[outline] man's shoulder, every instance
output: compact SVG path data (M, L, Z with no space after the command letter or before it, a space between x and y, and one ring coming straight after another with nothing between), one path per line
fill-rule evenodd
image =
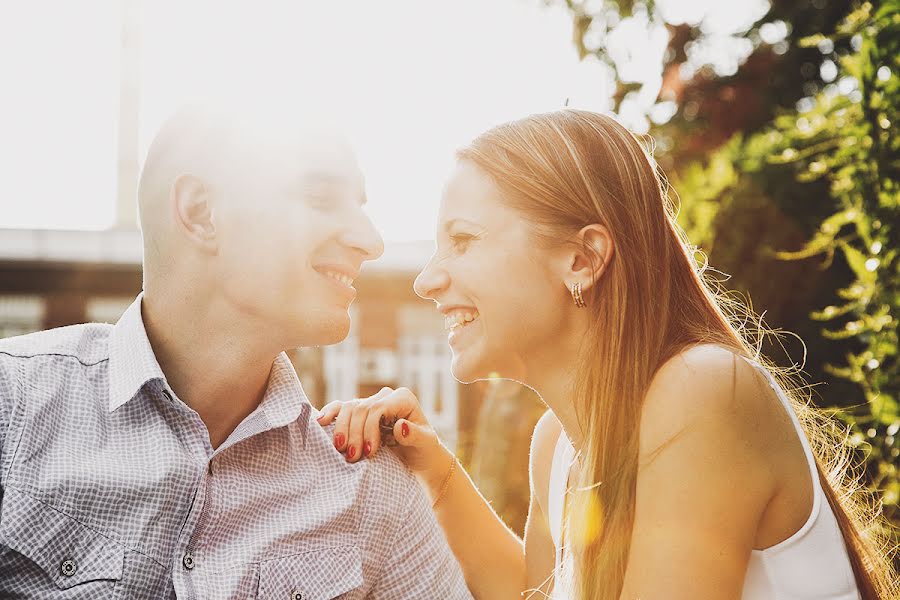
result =
M51 357L68 358L89 366L102 362L109 357L108 338L113 326L108 324L88 323L61 327L8 338L0 339L0 361L28 360L40 357Z
M424 493L415 476L389 448L382 448L375 456L362 460L356 464L363 467L366 471L363 484L367 496L391 500L395 507L398 501L409 502L411 494Z
M363 458L352 464L347 462L343 455L334 450L333 441L334 423L322 427L316 423L313 415L308 425L307 444L312 444L316 449L315 455L321 457L323 453L336 456L345 468L340 471L346 473L356 473L354 486L361 497L369 498L365 505L379 509L389 507L391 513L396 513L399 503L411 501L411 493L424 492L414 475L391 449L383 446L374 456Z

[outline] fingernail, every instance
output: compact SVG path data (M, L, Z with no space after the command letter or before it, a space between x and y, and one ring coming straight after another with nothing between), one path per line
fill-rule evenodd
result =
M335 447L339 449L340 448L344 445L345 437L343 433L339 433L335 435L334 441Z
M348 450L347 452L347 456L349 459L353 459L355 455L356 451L355 447L351 445Z
M409 426L407 422L403 422L401 426L401 434L404 438L409 436Z
M370 441L366 441L364 445L364 447L363 451L365 456L368 457L371 453L372 449L372 445Z

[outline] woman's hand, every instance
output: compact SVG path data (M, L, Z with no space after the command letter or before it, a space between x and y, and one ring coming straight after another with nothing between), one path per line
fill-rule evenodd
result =
M390 389L386 387L369 398L341 402L336 401L324 406L317 420L322 427L335 421L333 436L335 448L344 453L349 462L355 462L363 458L374 456L384 445L394 446L393 450L404 463L430 486L440 480L447 468L447 459L449 452L441 443L437 435L428 422L415 395L407 388Z

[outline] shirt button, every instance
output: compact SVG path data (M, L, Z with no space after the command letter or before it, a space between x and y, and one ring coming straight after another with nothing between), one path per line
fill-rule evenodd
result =
M297 590L295 590L291 592L291 597L290 595L291 600L303 600L303 596L301 592Z
M60 569L63 576L69 577L73 576L77 570L77 564L72 559L67 559L62 562Z
M185 568L189 570L193 569L194 565L194 560L191 553L189 551L183 555L183 564Z

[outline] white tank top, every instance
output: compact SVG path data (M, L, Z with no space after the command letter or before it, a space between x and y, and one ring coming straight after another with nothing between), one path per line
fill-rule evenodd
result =
M762 550L752 550L745 578L741 600L856 600L860 598L844 541L833 513L822 488L811 447L786 395L768 371L756 363L747 361L762 372L789 414L801 441L812 476L814 496L810 516L798 531L780 543ZM549 525L556 552L555 574L559 573L565 560L570 560L570 553L564 553L560 543L565 495L568 488L568 477L575 450L562 430L554 452L549 483L548 508ZM555 585L552 598L563 598Z

